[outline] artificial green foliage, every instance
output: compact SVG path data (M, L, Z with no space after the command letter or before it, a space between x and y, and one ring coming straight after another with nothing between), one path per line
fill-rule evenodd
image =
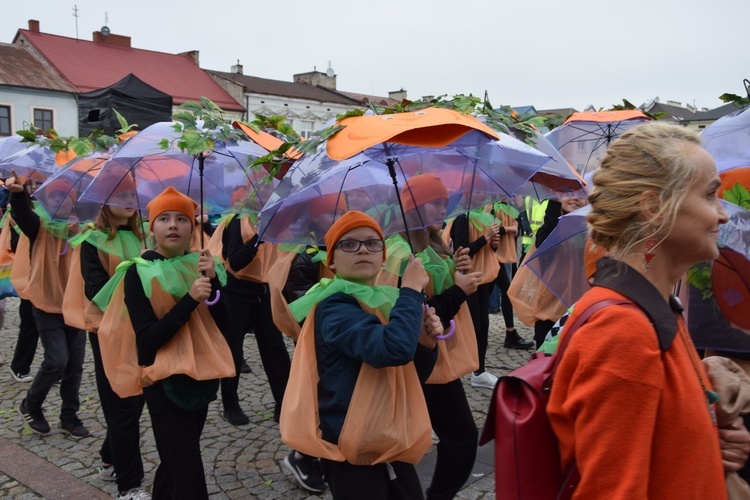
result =
M703 262L693 266L688 270L687 277L687 282L691 285L700 290L704 299L712 298L713 294L713 290L711 274L711 262Z
M722 196L723 199L741 207L746 209L750 209L750 192L741 185L741 184L737 183L730 189L723 191Z
M194 156L210 151L214 148L215 141L241 140L245 138L241 131L234 128L229 120L225 118L224 111L217 105L207 98L201 97L199 102L187 101L179 106L179 111L172 116L173 120L177 122L172 128L181 136L176 141L176 146L182 151ZM171 145L170 140L164 139L159 142L159 146L164 149L168 149Z

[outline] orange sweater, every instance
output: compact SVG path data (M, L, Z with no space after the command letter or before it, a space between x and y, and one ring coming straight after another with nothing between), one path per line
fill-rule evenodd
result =
M610 306L598 312L578 330L563 356L551 393L547 409L552 426L560 442L562 466L566 467L574 456L582 478L573 497L579 499L604 498L611 499L725 499L726 495L717 429L712 421L696 368L707 385L709 380L697 358L691 358L688 349L693 349L682 316L677 316L678 332L668 349L662 352L654 327L641 311L623 306ZM594 287L577 304L567 324L572 324L577 315L596 300L624 297L608 288Z

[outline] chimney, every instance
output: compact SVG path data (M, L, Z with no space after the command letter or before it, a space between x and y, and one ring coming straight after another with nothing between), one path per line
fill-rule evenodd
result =
M192 60L195 64L199 66L199 51L197 50L194 50L190 51L184 52L177 54L179 55L187 57Z
M301 83L314 86L318 86L334 90L336 90L336 76L330 67L326 74L315 70L312 72L302 73L293 75L293 83Z
M28 30L35 33L40 33L40 24L38 20L35 20L32 19L28 20Z
M243 75L243 67L240 63L238 58L236 65L232 65L231 68L231 73L237 75Z
M407 99L407 92L405 89L401 88L400 90L394 91L390 91L388 92L388 96L389 98L400 102L406 99Z
M113 34L108 31L103 32L101 31L95 31L92 35L93 42L100 44L117 47L126 48L131 48L131 37Z

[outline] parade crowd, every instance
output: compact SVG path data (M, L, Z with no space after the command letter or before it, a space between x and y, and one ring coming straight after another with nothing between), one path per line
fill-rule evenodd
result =
M265 242L259 236L251 192L233 192L233 203L247 208L215 220L200 216L199 203L172 187L162 190L139 215L136 185L126 175L111 186L112 195L91 224L79 224L75 217L76 190L62 179L46 186L44 195L60 207L53 221L34 200L35 181L15 174L4 181L9 197L0 235L0 252L12 256L11 282L20 299L21 325L10 370L17 381L30 384L18 409L28 429L43 436L52 432L45 413L55 412L60 430L76 441L90 435L79 415L81 382L87 341L93 355L98 394L107 428L98 466L99 477L117 483L117 499L208 499L200 442L211 402L220 398L222 420L241 428L250 422L238 393L240 374L249 370L242 351L246 333L253 332L275 404L273 418L290 453L282 460L302 488L316 494L328 490L335 499L451 499L467 482L476 458L479 435L461 378L479 389L494 389L499 377L485 368L491 312L502 313L506 349L553 351L574 320L597 301L615 299L621 301L596 312L578 328L561 361L549 397L547 415L560 447L560 469L578 471L572 498L749 498L733 494L727 478L742 469L750 451L750 437L740 416L717 420L717 388L690 339L676 291L691 265L718 258L717 234L728 218L717 197L723 183L697 135L677 126L649 123L631 129L610 145L586 192L565 192L546 200L511 196L448 219L451 197L442 177L427 172L412 176L402 190L404 231L396 231L357 191L311 198L306 206L311 231L326 244L289 246ZM584 257L591 287L570 310L521 265L554 231L561 217L589 204L589 240ZM145 484L139 425L146 406L160 461L149 489ZM429 486L424 492L415 468L436 440L436 462ZM534 328L534 339L526 339L516 331L516 319ZM38 337L43 351L42 365L31 371ZM52 390L60 390L61 409L45 403ZM291 358L284 335L295 341ZM439 221L423 228L419 221Z

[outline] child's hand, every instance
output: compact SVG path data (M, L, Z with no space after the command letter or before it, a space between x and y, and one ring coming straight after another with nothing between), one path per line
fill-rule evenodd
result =
M484 235L486 239L488 241L492 239L492 237L499 234L499 225L497 221L493 221L490 227L485 230Z
M469 254L469 248L459 247L455 252L453 256L454 261L456 264L458 271L465 273L471 271L472 267L472 263L471 258L468 254Z
M422 292L429 282L429 277L423 266L421 259L410 255L409 262L406 267L402 276L401 284L401 288L412 288L418 292Z
M213 259L209 250L207 249L202 249L199 253L200 257L198 263L198 268L202 275L207 277L212 280L216 275Z
M22 182L20 178L13 168L11 169L12 177L5 179L5 187L12 193L18 193L22 192L24 188Z
M504 226L504 227L506 234L514 234L514 235L518 233L518 222L514 219L513 223L508 226Z
M201 276L195 280L191 287L189 291L190 296L197 302L201 302L209 298L212 289L209 277Z
M72 215L68 219L66 226L70 235L77 235L80 231L80 221L76 216Z
M420 331L419 343L428 349L433 350L437 344L436 336L442 335L444 330L441 320L435 313L434 307L430 307L423 315L423 322Z
M464 292L467 296L472 294L476 292L483 273L479 272L475 272L463 274L457 271L454 275L454 280L455 284L459 286Z

